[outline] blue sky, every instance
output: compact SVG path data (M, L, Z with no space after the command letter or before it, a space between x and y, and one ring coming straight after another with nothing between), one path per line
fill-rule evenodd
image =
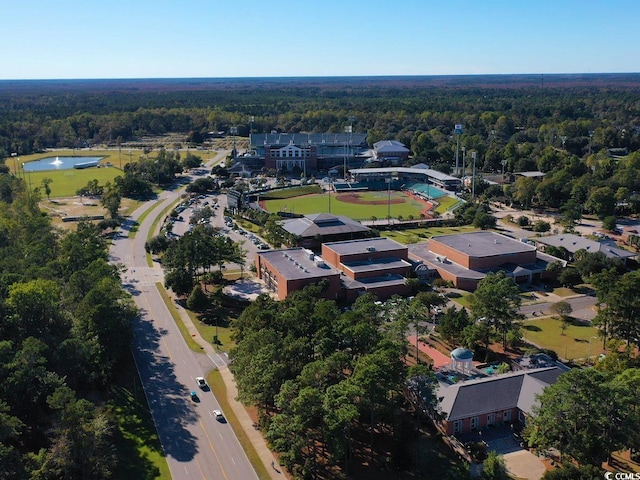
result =
M343 0L243 0L194 0L190 2L163 0L0 0L3 19L0 46L0 79L136 78L318 76L399 75L640 72L640 52L637 34L640 17L640 0Z

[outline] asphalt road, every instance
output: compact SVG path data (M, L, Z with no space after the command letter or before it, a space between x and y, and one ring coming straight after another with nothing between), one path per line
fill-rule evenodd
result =
M142 314L134 326L135 336L132 349L143 386L173 479L219 479L234 480L257 479L255 472L229 424L214 418L212 411L221 407L211 391L202 391L197 386L194 378L205 375L217 365L222 367L226 362L226 356L192 352L186 345L178 328L156 287L156 283L163 281L163 273L160 267L147 267L144 245L153 222L163 209L181 196L178 190L163 192L158 199L146 203L136 210L122 226L123 233L115 239L110 252L111 261L123 265L123 282L132 295ZM152 206L153 210L139 226L135 238L131 239L123 235L134 226L134 221ZM199 400L195 403L189 395L192 390L197 391ZM224 158L225 152L220 152L211 164Z

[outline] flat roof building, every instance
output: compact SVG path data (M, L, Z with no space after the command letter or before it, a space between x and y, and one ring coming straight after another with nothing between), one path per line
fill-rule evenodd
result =
M292 248L294 249L272 250L261 252L256 255L256 268L259 279L263 281L268 289L274 292L277 298L281 300L293 291L300 290L307 286L327 279L328 287L324 294L325 298L336 300L341 287L340 280L340 271L330 266L321 258L309 250L302 248Z
M435 236L429 242L409 245L410 260L421 262L436 270L443 279L451 281L457 288L473 291L477 286L478 282L491 272L503 271L517 283L529 283L546 278L549 274L546 267L552 261L566 262L538 251L534 246L495 232L480 231L469 233Z
M310 284L319 282L326 277L330 285L325 292L325 298L353 302L362 293L369 292L381 299L389 298L394 295L408 295L410 291L405 279L413 265L408 261L407 247L387 238L371 238L359 240L327 243L322 245L322 256L315 255L312 251L301 248L260 252L256 254L256 264L259 277L269 289L276 293L277 298L282 299L293 291L301 289Z

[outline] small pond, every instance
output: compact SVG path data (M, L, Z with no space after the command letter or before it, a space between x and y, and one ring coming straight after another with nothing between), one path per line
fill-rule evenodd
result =
M103 157L91 156L57 156L53 157L48 157L35 161L23 163L23 170L29 172L51 170L62 170L76 168L86 168L90 166L96 166ZM79 165L86 165L83 167L76 167Z

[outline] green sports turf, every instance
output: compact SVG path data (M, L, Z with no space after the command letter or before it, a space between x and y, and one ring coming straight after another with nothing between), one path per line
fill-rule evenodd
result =
M403 204L388 204L388 192L358 192L362 200L372 200L386 202L378 205L351 203L339 201L333 193L330 200L328 194L307 195L293 198L278 200L265 200L265 208L271 212L281 211L306 215L310 214L328 212L337 215L343 215L356 220L368 220L374 217L381 219L387 218L388 213L393 218L413 216L415 218L420 218L420 212L425 209L425 205L400 192L391 192L390 196L391 200L398 199L404 200Z

